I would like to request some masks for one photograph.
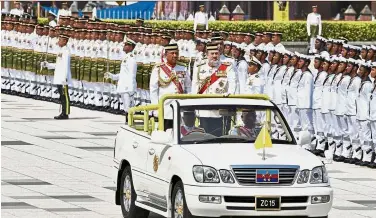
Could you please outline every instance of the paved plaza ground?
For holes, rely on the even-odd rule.
[[[122,217],[120,206],[114,205],[114,186],[111,180],[112,160],[114,139],[118,128],[124,121],[124,117],[103,112],[87,110],[71,107],[71,119],[57,121],[52,118],[59,113],[59,104],[51,103],[2,94],[1,100],[1,213],[2,217],[83,217],[87,218],[102,217]],[[334,163],[327,166],[334,191],[334,204],[329,218],[349,218],[376,217],[376,170],[342,163]],[[159,218],[158,214],[149,217]]]

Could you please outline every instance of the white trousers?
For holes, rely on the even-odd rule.
[[[370,162],[371,160],[372,154],[371,135],[371,128],[370,123],[367,119],[367,121],[358,121],[359,123],[359,137],[361,145],[361,148],[363,152],[363,161],[367,161]],[[359,159],[361,158],[356,157]]]
[[[123,105],[123,109],[125,112],[129,112],[128,111],[132,106],[133,108],[134,103],[133,101],[133,97],[135,93],[136,92],[127,92],[125,93],[121,93],[121,96]]]

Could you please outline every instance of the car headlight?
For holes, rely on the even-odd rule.
[[[213,168],[208,166],[194,166],[193,169],[193,174],[196,181],[200,183],[219,183],[219,177],[217,172],[216,169]]]
[[[311,173],[310,182],[311,184],[326,183],[328,182],[328,176],[326,170],[324,166],[320,166],[312,169]]]
[[[302,184],[307,183],[309,179],[310,171],[308,170],[304,170],[300,172],[298,177],[297,182],[298,184]]]
[[[219,171],[221,178],[222,182],[227,183],[235,183],[235,181],[230,171],[226,170],[221,170]]]

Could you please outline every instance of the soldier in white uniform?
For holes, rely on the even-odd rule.
[[[328,76],[328,72],[330,64],[330,60],[329,57],[324,57],[316,55],[314,61],[314,68],[318,71],[316,76],[314,80],[313,87],[314,85],[312,100],[313,118],[313,122],[315,134],[316,142],[315,150],[312,152],[318,155],[323,156],[325,148],[325,136],[324,132],[325,120],[321,112],[323,95],[324,83]]]
[[[68,119],[70,112],[70,101],[68,91],[68,86],[71,82],[70,61],[70,52],[68,47],[66,46],[69,40],[69,36],[61,35],[60,34],[58,43],[60,50],[57,56],[56,63],[49,63],[45,61],[41,63],[43,67],[46,67],[50,69],[55,69],[53,83],[57,85],[60,96],[60,99],[62,107],[62,111],[60,115],[54,117],[54,119]]]
[[[247,62],[244,57],[245,51],[245,47],[241,46],[243,45],[237,43],[233,43],[234,48],[233,53],[234,60],[233,65],[237,79],[236,77],[236,88],[237,86],[235,93],[236,93],[244,92],[245,86],[244,88],[245,83],[242,81],[246,81],[248,76],[248,66]]]
[[[330,146],[335,145],[335,150],[337,150],[337,153],[335,152],[333,157],[335,158],[340,154],[339,150],[342,151],[342,142],[343,132],[342,128],[348,129],[347,128],[345,122],[341,122],[344,120],[341,120],[337,119],[336,112],[337,105],[338,91],[337,93],[338,86],[343,76],[345,70],[347,66],[347,60],[341,57],[337,59],[337,60],[339,64],[336,71],[336,75],[331,85],[331,92],[330,90],[331,98],[330,104],[329,111],[330,109],[331,119],[332,119],[331,124],[334,142],[329,144]]]
[[[369,165],[372,160],[372,156],[373,152],[372,153],[371,136],[371,128],[369,120],[370,98],[373,87],[374,88],[372,80],[369,74],[372,67],[367,63],[362,63],[359,69],[359,75],[362,79],[362,82],[359,91],[358,97],[356,101],[357,107],[357,115],[356,115],[359,126],[359,131],[360,147],[354,147],[353,156],[354,159],[349,163],[358,165],[365,166]]]
[[[231,64],[221,64],[219,59],[220,57],[218,46],[215,44],[209,44],[207,47],[207,52],[208,60],[200,63],[193,69],[192,90],[192,94],[235,94],[236,88],[236,76]],[[222,136],[223,134],[228,132],[230,123],[228,122],[223,123],[221,116],[215,112],[203,111],[199,111],[200,119],[200,125],[204,128],[206,132],[218,136]]]
[[[123,101],[124,109],[123,109],[125,113],[127,118],[128,111],[131,106],[132,108],[133,98],[137,88],[136,76],[137,70],[137,62],[136,62],[132,52],[136,44],[133,40],[125,38],[124,43],[124,47],[123,49],[125,53],[124,57],[122,61],[121,66],[120,73],[115,75],[111,73],[106,73],[105,77],[109,77],[113,80],[118,80],[117,88],[117,92],[120,93]]]
[[[299,79],[296,91],[297,91],[297,104],[296,104],[299,116],[299,119],[302,131],[310,131],[312,138],[314,133],[312,123],[312,103],[313,81],[313,77],[312,73],[308,69],[310,62],[310,57],[302,55],[299,60],[297,68],[301,70],[302,73]],[[310,143],[306,145],[303,145],[303,148],[312,151],[313,149]]]
[[[312,13],[308,14],[307,19],[307,33],[310,38],[310,52],[312,53],[316,53],[315,44],[315,40],[317,36],[317,35],[321,35],[322,30],[321,19],[321,15],[317,13],[317,6],[312,6]]]
[[[290,60],[287,65],[287,69],[284,74],[281,83],[281,93],[282,91],[281,96],[282,108],[281,110],[284,115],[286,118],[288,123],[291,123],[289,115],[290,115],[289,111],[288,100],[288,96],[287,94],[290,80],[295,70],[295,66],[296,66],[298,60],[297,56],[293,53],[288,53],[289,56],[290,54]],[[282,133],[283,135],[286,133]]]
[[[68,3],[66,2],[62,2],[62,9],[59,9],[57,16],[57,19],[59,23],[60,16],[72,16],[71,12],[68,7]]]
[[[20,2],[14,2],[14,6],[16,7],[10,10],[10,14],[14,15],[21,16],[23,15],[24,11],[21,6]]]
[[[204,5],[200,5],[199,8],[201,10],[195,13],[194,24],[194,31],[199,30],[204,30],[202,29],[208,30],[208,17],[207,13],[204,12],[205,8]]]
[[[373,79],[373,86],[370,98],[370,113],[369,117],[371,129],[373,146],[373,162],[367,165],[370,168],[376,169],[376,160],[375,156],[376,146],[376,62],[373,62],[372,65],[370,76],[371,79]]]
[[[357,73],[359,66],[358,61],[353,59],[349,59],[348,68],[353,68],[349,74],[351,78],[347,88],[346,109],[346,113],[345,113],[348,130],[345,135],[343,141],[343,147],[341,156],[336,161],[349,163],[353,150],[354,144],[357,144],[358,148],[360,143],[359,141],[358,126],[356,119],[356,101],[359,91],[361,83],[361,79]]]
[[[353,63],[348,60],[343,58],[344,57],[340,57],[341,64],[339,65],[346,64],[346,68],[343,72],[343,74],[340,80],[336,85],[337,86],[337,90],[336,105],[334,113],[336,116],[338,131],[340,135],[341,139],[340,143],[337,145],[335,153],[334,161],[338,161],[342,159],[343,158],[340,158],[342,154],[344,146],[344,140],[349,141],[348,134],[348,125],[347,120],[345,115],[347,111],[346,110],[346,106],[348,90],[348,87],[350,83],[351,79],[350,73],[351,73],[353,67]],[[349,146],[348,144],[347,147]]]
[[[152,104],[158,104],[159,100],[163,95],[168,94],[185,94],[191,92],[191,79],[189,70],[185,66],[177,65],[177,61],[179,57],[178,48],[177,44],[169,44],[164,47],[165,52],[166,62],[156,65],[152,71],[150,81],[150,99]],[[166,108],[164,112],[164,125],[165,129],[173,128],[173,121],[172,112],[170,108]],[[155,113],[154,116],[158,116]],[[167,104],[169,102],[164,102]]]
[[[296,67],[296,68],[292,74],[288,83],[287,92],[287,104],[289,108],[289,123],[293,131],[295,136],[297,136],[300,130],[299,127],[299,116],[297,108],[297,102],[298,98],[297,93],[297,87],[302,74],[302,73],[301,69],[300,69]],[[295,52],[295,54],[292,60],[297,62],[300,60],[301,54],[297,52]]]
[[[262,80],[258,74],[260,70],[262,65],[260,61],[256,58],[252,57],[250,61],[249,63],[248,61],[247,72],[248,74],[245,81],[244,82],[245,84],[243,85],[244,89],[242,90],[241,90],[240,94],[262,94],[263,92],[264,81]],[[243,79],[238,82],[242,83]]]
[[[49,21],[48,25],[51,27],[56,27],[57,24],[55,20],[56,16],[56,14],[51,11],[49,11],[48,14],[48,21]]]

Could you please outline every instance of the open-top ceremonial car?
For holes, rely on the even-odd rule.
[[[198,217],[221,217],[244,216],[327,217],[332,205],[333,193],[324,163],[317,157],[300,146],[312,142],[308,132],[299,132],[299,140],[295,139],[285,119],[277,106],[264,95],[165,95],[160,100],[159,105],[142,106],[133,108],[129,111],[127,124],[121,127],[117,134],[114,151],[114,181],[116,185],[115,204],[120,205],[124,217],[147,217],[150,211],[166,217],[181,218]],[[276,127],[283,137],[276,139],[269,135]],[[173,123],[163,120],[167,113],[173,114]],[[154,118],[151,113],[159,119]]]

